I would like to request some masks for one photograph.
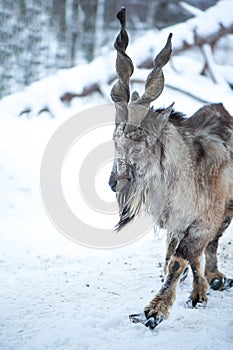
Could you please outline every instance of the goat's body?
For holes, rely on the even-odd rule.
[[[168,122],[160,137],[160,142],[163,149],[161,153],[160,165],[161,169],[159,183],[159,187],[156,179],[155,182],[152,175],[148,180],[146,173],[144,179],[145,183],[149,183],[145,205],[150,213],[155,219],[155,223],[169,231],[176,232],[186,232],[189,226],[201,220],[206,222],[206,230],[203,235],[213,236],[223,220],[225,211],[229,206],[233,199],[233,119],[219,103],[218,105],[210,105],[203,108],[192,117],[188,119],[175,122]],[[158,168],[156,168],[156,174],[158,177]],[[145,126],[147,122],[145,119]]]
[[[218,221],[220,226],[225,210],[233,199],[233,119],[220,103],[204,107],[188,119],[182,118],[179,114],[173,113],[160,136],[156,154],[152,154],[151,164],[145,171],[143,178],[131,185],[133,189],[126,189],[130,194],[125,202],[124,219],[126,211],[129,215],[128,220],[124,220],[124,225],[137,215],[138,211],[134,212],[134,208],[141,208],[153,216],[156,225],[173,232],[184,232],[200,218],[213,223]],[[146,130],[154,129],[152,124],[156,124],[156,111],[151,110],[141,126]],[[134,203],[138,201],[144,201],[141,203]],[[205,228],[210,232],[210,227]],[[123,191],[124,196],[126,191]]]
[[[182,273],[189,263],[193,271],[194,277],[193,291],[190,296],[191,305],[195,306],[199,302],[207,302],[206,292],[207,288],[206,279],[214,289],[223,289],[232,283],[232,279],[227,285],[225,276],[217,270],[217,254],[218,240],[230,223],[233,216],[233,119],[221,104],[213,104],[202,108],[191,117],[187,119],[183,118],[179,113],[172,112],[165,126],[158,134],[158,120],[163,110],[150,110],[141,125],[144,135],[147,152],[142,157],[145,164],[137,167],[132,166],[133,178],[124,189],[117,194],[120,208],[121,218],[117,228],[120,229],[142,212],[146,212],[152,216],[155,224],[168,231],[168,245],[166,257],[166,265],[167,278],[164,285],[145,310],[147,318],[155,320],[155,325],[168,315],[168,309],[172,304],[175,297],[175,286]],[[120,147],[128,147],[127,142],[142,143],[141,132],[131,134],[125,139],[118,140]],[[204,251],[206,255],[205,279],[202,273],[199,260]],[[175,275],[173,269],[177,269]],[[151,327],[155,327],[153,321]]]
[[[156,99],[163,90],[164,82],[162,68],[169,60],[171,52],[171,42],[172,34],[169,35],[165,46],[154,59],[154,67],[146,81],[144,94],[140,97],[137,93],[133,93],[129,104],[129,81],[133,71],[132,61],[125,51],[128,44],[128,37],[125,27],[125,8],[116,14],[121,24],[121,30],[114,44],[117,54],[116,67],[118,80],[110,93],[116,107],[116,128],[114,133],[115,157],[109,184],[116,193],[120,211],[120,219],[117,227],[118,231],[140,214],[146,212],[153,217],[154,223],[168,232],[168,244],[165,268],[167,275],[164,283],[160,290],[144,310],[144,322],[135,314],[130,319],[134,321],[143,323],[151,328],[156,327],[169,313],[169,309],[175,298],[177,282],[189,264],[193,273],[193,287],[188,304],[195,307],[197,303],[207,302],[207,281],[212,288],[221,290],[233,286],[233,279],[228,279],[217,269],[217,254],[218,240],[229,225],[233,216],[233,119],[221,104],[213,104],[203,107],[188,119],[172,110],[173,104],[165,109],[154,110],[150,108],[150,102]],[[206,257],[205,278],[201,270],[200,258],[204,251]]]

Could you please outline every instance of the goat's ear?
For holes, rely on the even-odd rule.
[[[167,123],[167,122],[172,111],[173,110],[174,102],[171,105],[158,114],[156,115],[155,120],[156,132],[160,135],[163,129]]]

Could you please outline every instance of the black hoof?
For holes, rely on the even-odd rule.
[[[150,317],[151,318],[147,318],[145,312],[137,314],[134,314],[129,316],[130,321],[134,323],[140,323],[152,330],[156,327],[164,320],[164,316],[156,314],[155,315]]]
[[[218,290],[220,291],[228,289],[232,287],[233,287],[233,279],[228,278],[224,277],[220,279],[215,279],[210,283],[210,287],[214,290]]]
[[[191,298],[189,298],[185,304],[185,307],[188,308],[194,308],[196,309],[201,308],[205,308],[207,306],[207,302],[203,300],[204,301],[194,300]]]
[[[226,277],[225,284],[226,289],[230,289],[229,288],[233,287],[233,279],[227,278]]]

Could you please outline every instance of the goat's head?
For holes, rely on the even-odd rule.
[[[151,160],[156,156],[156,143],[159,139],[159,135],[171,112],[173,105],[159,113],[152,113],[150,107],[150,103],[160,95],[164,87],[164,78],[162,68],[169,60],[171,52],[171,40],[172,34],[170,34],[164,47],[154,60],[153,69],[148,76],[146,81],[144,94],[140,97],[137,92],[133,92],[130,103],[130,97],[129,82],[134,69],[133,64],[129,56],[125,53],[128,43],[128,37],[125,25],[125,9],[123,8],[118,12],[117,17],[121,25],[121,29],[115,41],[114,47],[117,51],[116,68],[118,79],[111,92],[111,97],[115,104],[116,112],[115,121],[116,125],[114,133],[115,151],[114,163],[109,182],[111,189],[116,192],[121,212],[126,210],[127,203],[134,197],[136,192],[140,193],[140,185],[145,174],[145,170],[150,173]],[[132,215],[135,216],[140,206],[137,202],[137,208]],[[156,114],[156,120],[151,121],[151,118],[155,118]]]

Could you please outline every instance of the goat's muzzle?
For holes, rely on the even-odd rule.
[[[116,192],[116,189],[117,181],[114,175],[112,173],[109,180],[109,185],[112,191],[115,192]]]
[[[111,175],[109,181],[109,185],[113,192],[120,192],[129,184],[130,180],[130,178],[129,177],[125,177],[125,178],[121,176],[122,177],[117,178],[116,175],[112,174]]]

